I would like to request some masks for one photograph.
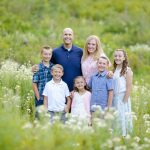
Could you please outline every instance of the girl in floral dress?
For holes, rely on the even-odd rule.
[[[117,110],[118,111],[117,126],[119,127],[119,131],[121,131],[123,137],[132,132],[132,123],[131,110],[130,93],[131,93],[132,81],[133,73],[130,67],[128,67],[128,63],[127,56],[126,52],[122,49],[117,49],[114,53],[114,92],[113,105]]]

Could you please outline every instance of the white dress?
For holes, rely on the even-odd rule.
[[[121,131],[122,136],[126,136],[127,134],[132,132],[132,127],[133,129],[132,122],[131,109],[131,105],[130,96],[127,102],[125,104],[123,101],[125,95],[126,89],[126,80],[125,76],[120,76],[121,69],[116,69],[114,73],[114,90],[113,105],[117,110],[118,111],[117,126],[117,127],[122,130],[118,130]],[[128,70],[130,68],[127,68],[127,72]]]
[[[78,92],[74,92],[74,93],[71,109],[71,115],[74,116],[75,116],[79,119],[84,120],[88,120],[90,116],[90,103],[91,93],[87,91],[82,95],[81,96]]]

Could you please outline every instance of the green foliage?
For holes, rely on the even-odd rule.
[[[149,129],[150,115],[149,117],[150,111],[149,93],[150,83],[149,77],[150,71],[150,28],[150,0],[127,0],[123,1],[117,0],[81,0],[62,0],[6,0],[0,0],[0,62],[7,60],[1,64],[0,75],[0,149],[4,150],[15,149],[21,150],[30,149],[35,150],[39,149],[74,150],[88,149],[92,150],[97,149],[145,149],[143,150],[149,149],[150,127]],[[96,125],[92,128],[82,128],[77,130],[74,125],[63,126],[59,124],[52,126],[48,125],[49,118],[43,115],[40,121],[34,121],[34,100],[33,93],[31,89],[31,80],[32,76],[30,64],[34,64],[40,62],[40,48],[44,45],[49,45],[53,47],[59,46],[62,43],[61,34],[64,27],[69,27],[73,28],[75,35],[74,43],[82,47],[84,47],[85,40],[89,35],[94,34],[99,36],[101,40],[103,49],[113,63],[113,53],[116,48],[123,48],[127,51],[130,65],[134,73],[134,82],[133,91],[131,96],[132,102],[134,126],[134,130],[133,134],[125,139],[121,139],[117,134],[112,135],[107,129],[111,127],[101,128]],[[10,59],[14,60],[18,63],[9,60]]]
[[[72,27],[75,33],[75,44],[77,44],[81,47],[84,47],[85,39],[91,34],[97,34],[100,38],[105,48],[109,47],[109,49],[104,49],[108,55],[112,60],[112,52],[114,49],[123,47],[128,50],[131,45],[133,46],[137,44],[137,43],[150,45],[149,39],[150,35],[150,29],[149,31],[150,21],[149,17],[150,15],[150,8],[148,7],[150,2],[148,0],[140,1],[141,0],[125,1],[113,0],[105,1],[103,0],[99,1],[97,0],[93,1],[85,0],[81,1],[77,0],[78,1],[70,0],[72,1],[63,0],[65,1],[57,0],[53,1],[53,0],[48,1],[34,0],[35,1],[27,0],[19,0],[21,1],[14,0],[10,1],[6,0],[2,0],[0,3],[0,11],[1,15],[0,20],[0,34],[0,50],[1,52],[0,61],[10,58],[13,59],[22,64],[30,61],[33,64],[37,63],[40,59],[38,54],[40,49],[43,45],[50,45],[53,47],[59,46],[61,42],[61,33],[64,27]],[[140,56],[135,54],[134,52],[129,52],[132,57],[135,58],[135,62],[142,57],[144,58],[144,62],[140,62],[144,72],[149,67],[148,58],[147,54],[141,53]],[[133,64],[135,71],[137,67],[136,64]]]

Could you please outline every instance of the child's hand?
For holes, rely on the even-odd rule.
[[[107,76],[107,78],[112,78],[113,76],[113,72],[112,71],[108,71]]]
[[[65,106],[65,112],[68,113],[69,111],[69,110],[68,106]]]
[[[70,93],[70,97],[72,100],[74,93],[74,91],[71,91]]]
[[[39,71],[39,66],[37,65],[33,65],[32,68],[32,72],[35,73],[38,71]]]

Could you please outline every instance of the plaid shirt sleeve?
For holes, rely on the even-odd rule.
[[[37,83],[39,80],[39,75],[38,74],[40,73],[37,72],[35,73],[34,74],[32,79],[32,83]]]

